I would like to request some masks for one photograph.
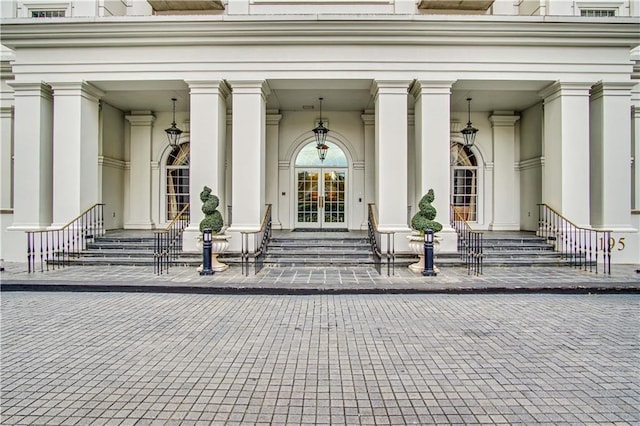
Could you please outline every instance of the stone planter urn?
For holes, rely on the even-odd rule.
[[[411,271],[416,272],[422,272],[425,266],[424,261],[424,236],[417,234],[413,234],[406,237],[409,239],[409,247],[411,251],[419,257],[419,261],[408,266]],[[438,253],[440,249],[440,242],[442,239],[442,237],[434,236],[434,256]],[[434,270],[436,273],[440,271],[437,269],[434,263]]]
[[[219,254],[224,253],[228,249],[230,236],[222,234],[218,235],[212,235],[212,258],[211,260],[212,270],[216,272],[220,272],[224,271],[229,268],[229,265],[220,262],[217,258]],[[202,252],[202,235],[197,237],[197,246],[201,254]],[[202,271],[203,265],[201,264],[197,269],[198,272]]]

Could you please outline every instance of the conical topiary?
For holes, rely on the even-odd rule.
[[[204,186],[203,190],[200,194],[200,198],[203,203],[202,211],[205,215],[199,226],[201,232],[205,229],[211,229],[213,234],[218,234],[221,230],[223,226],[223,219],[221,214],[217,209],[219,202],[219,198],[211,193],[212,190],[208,187]]]
[[[426,229],[431,229],[435,233],[439,232],[442,228],[442,225],[438,222],[434,220],[437,213],[436,209],[431,204],[435,198],[433,189],[429,189],[428,193],[422,197],[419,203],[419,210],[413,217],[411,221],[411,225],[414,230],[418,231],[423,235]]]

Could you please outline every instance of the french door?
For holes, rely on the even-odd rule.
[[[338,168],[306,168],[304,169],[296,169],[296,185],[297,191],[295,211],[296,216],[295,223],[295,228],[315,228],[326,229],[347,227],[346,220],[346,180],[347,170]]]

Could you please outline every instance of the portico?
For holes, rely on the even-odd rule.
[[[453,198],[461,202],[473,227],[480,230],[536,230],[537,203],[548,203],[579,225],[612,228],[626,241],[616,260],[634,261],[639,233],[632,226],[630,196],[612,196],[620,187],[623,194],[631,192],[632,173],[625,152],[631,136],[631,114],[624,113],[630,102],[628,47],[621,42],[610,46],[606,56],[597,57],[555,43],[557,35],[544,33],[537,35],[545,50],[529,44],[513,47],[515,30],[499,42],[485,34],[491,23],[479,22],[480,29],[454,22],[451,31],[477,43],[471,53],[466,45],[434,46],[436,39],[413,21],[355,19],[348,22],[304,22],[305,33],[287,38],[290,31],[301,27],[299,22],[257,20],[251,32],[237,22],[225,22],[220,33],[211,34],[205,24],[178,17],[150,25],[146,20],[133,18],[93,27],[88,22],[66,23],[44,44],[38,33],[10,25],[4,39],[16,50],[11,88],[14,94],[15,132],[14,193],[12,223],[3,231],[17,246],[6,250],[5,258],[19,259],[24,254],[20,235],[26,229],[61,226],[97,201],[105,204],[106,229],[160,229],[173,219],[178,199],[188,200],[191,223],[184,235],[184,250],[194,250],[201,214],[199,194],[205,184],[220,198],[220,208],[232,238],[230,250],[240,250],[239,232],[258,230],[267,204],[271,204],[274,227],[285,230],[309,226],[366,229],[368,203],[375,204],[380,229],[395,232],[395,250],[405,251],[410,219],[422,195],[433,187],[438,220],[443,224],[443,251],[456,251],[456,236],[448,221]],[[340,164],[300,161],[320,117],[317,99],[323,97],[322,119],[329,130],[329,151],[340,153]],[[102,36],[114,30],[137,31],[137,46],[128,46],[122,39],[76,46],[63,36],[80,28]],[[469,117],[479,130],[475,146],[464,148],[459,132],[467,118],[467,98],[473,98]],[[179,148],[169,147],[164,130],[172,122],[171,98],[176,98],[176,123],[184,131]],[[191,42],[169,35],[162,50],[155,44],[154,33],[178,27],[192,34]],[[256,27],[278,32],[286,41],[281,45],[254,35]],[[388,35],[403,28],[420,42],[405,43]],[[85,65],[72,60],[80,54],[92,59]],[[179,185],[168,171],[181,168]],[[52,67],[51,44],[59,47]],[[536,21],[528,23],[532,31],[541,28]],[[321,44],[318,34],[329,37]],[[573,59],[565,60],[567,48]],[[453,167],[461,171],[454,179]]]

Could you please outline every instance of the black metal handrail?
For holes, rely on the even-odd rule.
[[[254,268],[254,274],[258,274],[263,267],[268,245],[272,235],[272,223],[271,204],[267,204],[261,225],[259,230],[253,231],[241,231],[241,240],[242,244],[241,253],[241,259],[242,273],[248,277],[251,262],[250,259],[253,258]],[[253,250],[250,250],[250,235],[256,235],[253,239]]]
[[[99,202],[82,213],[60,229],[48,230],[26,231],[27,237],[27,253],[28,273],[36,272],[38,261],[40,265],[40,272],[52,270],[69,265],[71,257],[78,257],[81,251],[86,249],[87,241],[93,241],[98,236],[104,235],[104,217],[103,210],[104,204]]]
[[[598,273],[598,263],[602,261],[602,273],[611,274],[611,230],[596,229],[581,227],[573,223],[545,203],[538,205],[538,236],[546,238],[548,242],[552,242],[556,251],[561,253],[563,258],[569,260],[571,266],[587,271]]]
[[[481,275],[483,272],[483,233],[479,231],[474,231],[455,206],[451,205],[451,224],[457,234],[457,245],[461,259],[465,261],[468,274]]]
[[[381,231],[380,232],[375,214],[375,205],[370,203],[368,206],[368,234],[375,265],[377,272],[382,276],[382,258],[386,258],[387,268],[387,275],[391,276],[395,274],[395,232],[391,231]],[[386,235],[386,252],[382,253],[382,235]]]
[[[183,208],[167,227],[163,229],[154,231],[155,236],[154,241],[154,274],[160,275],[166,272],[168,274],[170,266],[175,262],[178,256],[182,251],[183,245],[183,241],[182,237],[184,230],[190,223],[189,204],[186,204]]]

